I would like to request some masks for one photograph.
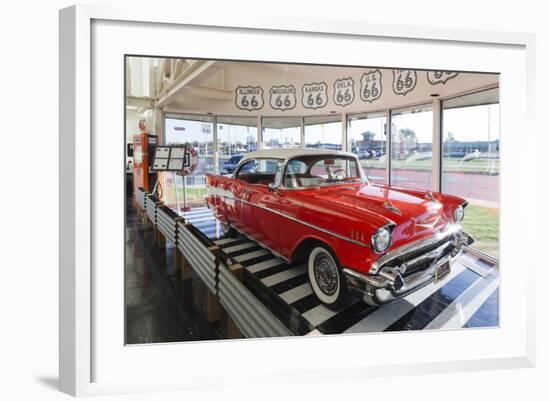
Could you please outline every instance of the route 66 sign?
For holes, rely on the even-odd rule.
[[[372,102],[380,98],[382,91],[382,74],[379,69],[367,72],[362,75],[360,82],[360,96],[363,101]]]
[[[262,109],[264,104],[263,97],[263,89],[257,85],[256,87],[250,86],[238,86],[235,91],[236,95],[235,100],[236,107],[242,110],[247,110],[249,111]]]
[[[405,95],[409,92],[413,90],[416,84],[417,80],[417,75],[415,70],[409,70],[393,69],[393,90],[395,94],[400,95]]]
[[[280,86],[272,86],[270,89],[270,106],[274,109],[283,111],[293,109],[296,105],[296,88],[292,85],[288,86],[282,85]]]
[[[196,169],[199,163],[199,156],[197,151],[194,147],[190,146],[186,146],[185,151],[185,159],[183,167],[177,174],[185,176],[192,174]]]
[[[322,108],[326,106],[328,102],[328,95],[327,90],[328,86],[324,81],[319,83],[311,83],[305,84],[302,88],[302,103],[304,108],[311,109],[315,109]]]
[[[453,78],[459,75],[459,73],[458,72],[446,71],[437,70],[435,71],[428,71],[427,74],[427,78],[430,84],[434,85],[442,83],[443,84],[447,82],[448,80]]]
[[[350,104],[354,101],[354,83],[353,78],[350,77],[346,78],[337,79],[334,83],[334,104],[341,106],[346,106]]]

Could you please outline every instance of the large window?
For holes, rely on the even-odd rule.
[[[499,191],[500,137],[498,88],[443,101],[443,119],[442,142],[443,157],[442,164],[442,191],[462,197],[468,200],[464,223],[465,229],[477,239],[474,246],[487,253],[498,256],[499,206]]]
[[[246,153],[257,150],[257,118],[253,117],[218,117],[217,122],[217,127],[219,167],[219,171],[223,174],[228,174],[233,172],[241,158]]]
[[[178,204],[183,207],[185,198],[186,206],[200,206],[204,204],[206,189],[205,173],[214,173],[213,124],[213,118],[205,116],[181,115],[167,115],[165,119],[165,144],[188,144],[194,147],[199,153],[199,164],[196,169],[191,175],[184,177],[170,173],[163,173],[161,183],[162,184],[165,203],[173,207]]]
[[[305,148],[319,148],[337,150],[342,150],[342,125],[340,116],[320,116],[318,117],[307,117],[304,119],[305,143]]]
[[[432,155],[433,133],[433,115],[431,106],[423,106],[402,110],[393,110],[391,116],[391,185],[424,190],[430,190],[432,186]]]
[[[359,157],[361,166],[370,181],[382,184],[386,182],[386,136],[385,132],[386,120],[386,116],[383,112],[379,114],[373,114],[353,115],[348,118],[348,148],[350,152],[354,153]]]
[[[263,131],[263,149],[286,148],[297,148],[301,147],[301,117],[280,117],[270,117],[262,119]]]

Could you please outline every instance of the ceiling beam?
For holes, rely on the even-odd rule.
[[[213,61],[200,60],[202,61],[197,61],[191,65],[179,76],[174,81],[161,97],[157,100],[157,107],[165,107],[191,82],[216,63]]]
[[[181,89],[184,91],[194,96],[218,100],[233,100],[233,92],[229,90],[213,88],[202,86],[191,86],[191,85]]]

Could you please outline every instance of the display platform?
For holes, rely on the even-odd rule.
[[[339,310],[333,311],[321,304],[313,294],[308,281],[305,264],[288,264],[255,242],[243,237],[224,238],[219,225],[208,208],[196,208],[184,214],[184,218],[222,249],[223,253],[245,267],[244,285],[295,335],[316,335],[408,330],[453,329],[465,327],[487,327],[499,325],[498,297],[499,293],[499,271],[497,262],[473,252],[464,252],[455,264],[449,276],[437,284],[431,284],[401,299],[380,307],[372,307],[355,298]]]

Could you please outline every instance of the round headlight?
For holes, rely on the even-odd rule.
[[[454,218],[457,223],[462,221],[464,217],[464,210],[463,206],[458,206],[454,211]]]
[[[391,244],[391,232],[387,227],[383,227],[376,231],[376,233],[372,236],[371,240],[373,248],[375,252],[379,253],[383,252],[387,250]]]

